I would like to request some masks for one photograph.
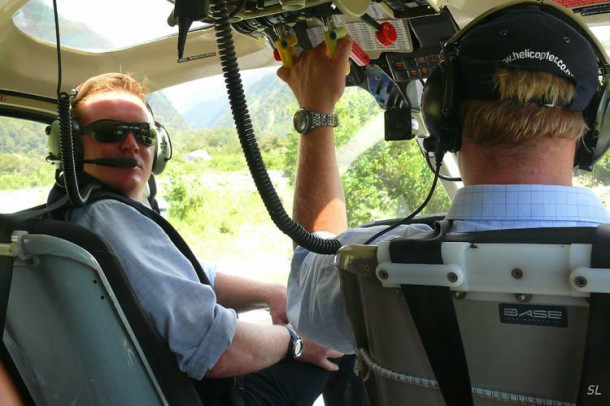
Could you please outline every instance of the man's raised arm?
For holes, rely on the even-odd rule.
[[[344,195],[336,161],[334,141],[334,127],[326,125],[313,128],[307,133],[300,136],[300,142],[293,211],[293,219],[310,232],[323,231],[339,234],[347,229],[347,216]],[[351,51],[352,40],[349,36],[338,41],[334,56],[329,57],[325,42],[310,51],[305,51],[300,54],[292,68],[288,69],[283,67],[278,70],[278,76],[290,86],[301,108],[317,113],[332,114],[336,103],[342,95],[345,87],[345,77],[348,67],[348,58]]]

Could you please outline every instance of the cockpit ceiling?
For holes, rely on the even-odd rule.
[[[177,27],[174,34],[152,39],[132,46],[100,52],[92,52],[65,46],[61,52],[61,91],[68,91],[90,76],[110,71],[128,72],[141,79],[145,79],[149,88],[153,91],[201,78],[221,74],[214,27],[203,28],[203,23],[188,33],[184,55],[198,57],[190,62],[177,63]],[[22,7],[32,4],[25,0],[6,0],[0,10],[0,52],[3,56],[0,66],[0,90],[31,94],[39,97],[52,99],[56,98],[59,73],[57,51],[54,42],[28,35],[14,23]],[[256,1],[249,0],[263,8],[256,10],[244,10],[243,22],[234,24],[234,29],[241,24],[241,30],[232,32],[241,70],[269,66],[279,66],[274,57],[268,38],[261,34],[264,29],[290,17],[277,0]],[[388,16],[395,12],[397,18],[416,19],[425,14],[435,13],[446,7],[451,13],[458,27],[462,27],[481,13],[504,2],[499,0],[386,0],[376,4],[382,6]],[[556,0],[562,4],[571,7],[580,14],[589,26],[608,25],[610,3],[593,0]],[[158,24],[168,28],[168,17],[162,12],[157,22],[136,13],[132,18],[131,30],[137,29],[138,25]],[[331,10],[329,0],[304,0],[305,9],[288,12],[304,15],[309,8]],[[235,9],[242,0],[229,0],[228,4]],[[161,2],[166,7],[169,3],[164,0],[145,0],[149,2]],[[71,21],[78,21],[80,15],[70,14]],[[230,21],[235,22],[242,19],[239,13]],[[109,20],[106,27],[113,30],[113,21]],[[69,28],[60,24],[60,31],[66,32]],[[51,0],[31,0],[39,3]],[[52,18],[51,13],[43,18]],[[129,2],[138,0],[122,0]]]

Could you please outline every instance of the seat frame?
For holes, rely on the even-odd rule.
[[[0,255],[13,257],[12,278],[6,316],[4,343],[16,368],[28,391],[25,397],[33,399],[36,404],[56,404],[59,396],[61,404],[160,405],[202,405],[195,383],[178,369],[176,358],[140,307],[119,259],[110,247],[97,234],[77,225],[61,221],[37,218],[29,219],[23,213],[19,215],[0,215],[0,222],[4,237],[0,244]],[[108,326],[97,326],[101,317]],[[73,354],[66,354],[72,348]],[[64,377],[71,372],[71,378]]]

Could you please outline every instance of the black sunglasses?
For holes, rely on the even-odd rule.
[[[81,134],[83,135],[87,134],[97,141],[104,143],[109,143],[120,142],[124,140],[129,132],[133,132],[134,137],[139,144],[148,147],[155,145],[157,134],[156,128],[149,123],[144,122],[140,123],[130,123],[118,120],[108,119],[105,119],[96,121],[82,129]]]

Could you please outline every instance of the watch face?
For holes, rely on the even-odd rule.
[[[311,125],[311,120],[310,116],[307,111],[303,110],[298,110],[295,114],[293,118],[293,122],[295,130],[299,133],[304,134],[310,131]]]
[[[303,349],[303,342],[299,337],[294,343],[294,350],[293,357],[296,358],[300,357],[302,355]]]

